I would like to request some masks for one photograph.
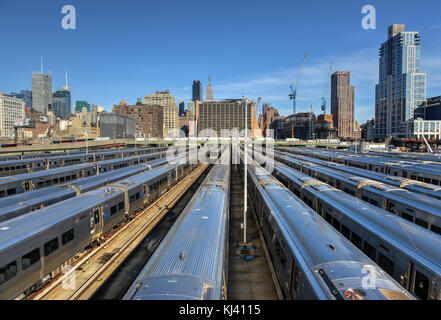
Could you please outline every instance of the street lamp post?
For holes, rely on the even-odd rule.
[[[84,134],[86,137],[86,155],[88,155],[88,134],[86,130],[84,133]]]

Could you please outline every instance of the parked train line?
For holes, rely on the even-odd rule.
[[[273,174],[286,186],[354,244],[410,292],[422,300],[428,299],[441,300],[440,288],[441,284],[441,236],[386,211],[315,179],[281,163],[276,163]]]
[[[282,291],[287,299],[354,300],[405,300],[414,298],[369,258],[364,255],[359,249],[339,233],[264,169],[251,163],[248,167],[249,186],[248,191],[258,217]],[[367,273],[367,267],[376,279],[376,287],[369,287],[362,284]]]
[[[10,160],[0,161],[0,176],[7,176],[56,168],[71,166],[77,164],[82,164],[119,158],[135,156],[157,152],[167,151],[165,147],[158,148],[142,148],[118,149],[110,151],[103,151],[92,153],[82,153],[71,155],[65,155],[46,157],[16,160]]]
[[[341,171],[287,155],[283,155],[276,152],[274,156],[275,159],[293,168],[328,184],[354,196],[399,216],[405,219],[441,235],[441,201],[421,194],[416,193],[380,182],[362,177],[356,176],[354,174]]]
[[[112,171],[76,180],[69,183],[48,187],[0,199],[0,222],[25,214],[29,213],[42,208],[73,197],[92,190],[102,186],[125,178],[168,163],[167,159],[162,158],[155,160],[149,161],[143,164],[135,165],[115,171]]]
[[[374,180],[413,192],[421,194],[441,200],[441,187],[431,184],[396,176],[389,175],[379,172],[375,172],[363,169],[347,166],[343,164],[332,162],[295,154],[295,155],[289,152],[283,151],[275,151],[275,154],[292,157],[293,158],[308,161],[316,164],[348,173],[352,175]]]
[[[0,223],[0,253],[2,265],[0,267],[0,299],[8,299],[23,298],[46,283],[62,271],[62,266],[92,243],[100,240],[101,236],[112,232],[114,228],[165,193],[168,189],[191,170],[195,165],[164,165],[83,194],[60,202],[25,215],[14,218]]]
[[[216,163],[199,189],[174,224],[136,279],[123,298],[124,300],[177,299],[189,299],[212,300],[226,299],[226,278],[228,262],[228,223],[229,197],[230,165]]]
[[[357,155],[343,155],[337,152],[332,152],[320,150],[315,150],[304,148],[276,148],[279,150],[319,159],[343,164],[347,166],[350,166],[391,175],[429,183],[436,185],[441,185],[441,163],[423,161],[419,162],[415,161],[396,161],[389,159],[387,160],[375,159],[376,158]]]
[[[167,152],[163,152],[153,153],[125,158],[114,159],[87,164],[82,164],[59,168],[52,169],[5,177],[0,177],[0,198],[22,193],[54,185],[66,183],[73,180],[94,175],[105,172],[122,168],[152,160],[165,157]]]

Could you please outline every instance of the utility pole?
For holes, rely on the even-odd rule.
[[[86,156],[88,153],[88,134],[86,130],[84,133],[84,134],[86,137]]]
[[[247,230],[246,225],[247,227],[247,173],[247,161],[248,155],[247,134],[247,101],[244,96],[243,99],[245,115],[245,124],[244,145],[244,149],[245,153],[244,162],[244,223],[243,221],[244,229],[244,239],[243,241],[245,245],[247,242],[246,232]]]

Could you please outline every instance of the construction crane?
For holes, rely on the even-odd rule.
[[[261,96],[260,98],[259,96],[255,107],[255,116],[257,120],[258,117],[258,113],[261,100]]]
[[[302,74],[304,65],[308,54],[308,52],[306,51],[304,56],[302,64],[300,69],[295,88],[293,90],[292,82],[290,86],[291,92],[291,94],[289,94],[290,99],[293,101],[293,115],[295,115],[296,111],[296,98],[298,85]],[[294,126],[292,121],[292,137],[294,137]]]
[[[326,105],[328,93],[328,89],[329,87],[332,70],[333,62],[331,62],[328,76],[325,89],[324,90],[322,97],[322,101],[321,110],[322,110],[324,115],[326,114]]]

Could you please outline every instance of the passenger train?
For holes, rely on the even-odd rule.
[[[228,226],[230,166],[217,162],[212,169],[196,193],[180,215],[133,283],[123,297],[124,300],[160,300],[176,299],[213,300],[226,299],[226,295],[228,256]]]
[[[441,236],[355,197],[280,163],[276,162],[273,173],[282,183],[326,220],[336,229],[388,273],[412,294],[423,300],[429,299],[436,300],[441,300]]]
[[[390,159],[379,159],[358,155],[343,154],[336,152],[323,151],[323,150],[318,151],[304,148],[277,148],[278,150],[287,151],[291,153],[297,154],[342,164],[372,171],[379,172],[399,177],[408,178],[419,181],[436,185],[441,185],[441,163],[429,161],[419,161],[415,160],[411,161],[402,161]]]
[[[111,184],[21,216],[0,223],[0,299],[21,299],[38,289],[56,275],[61,272],[63,265],[68,264],[78,252],[83,251],[87,246],[96,241],[103,235],[112,231],[115,227],[133,214],[151,203],[163,194],[175,183],[192,169],[195,165],[165,165]]]
[[[140,148],[136,149],[132,148],[128,149],[118,149],[114,150],[89,153],[85,153],[51,156],[44,156],[37,158],[14,160],[10,160],[0,161],[0,176],[6,176],[32,172],[48,169],[71,166],[77,164],[82,164],[119,158],[135,156],[166,151],[166,147],[162,147],[158,148]]]
[[[248,168],[248,192],[267,246],[283,294],[286,299],[353,300],[407,300],[415,298],[405,290],[392,278],[344,237],[329,225],[323,218],[319,216],[270,174],[261,167],[251,164]],[[365,280],[368,273],[372,279],[376,278],[375,284]]]
[[[152,160],[166,157],[166,151],[162,152],[152,153],[125,158],[121,158],[103,161],[87,164],[81,164],[65,167],[52,169],[5,177],[0,177],[0,198],[22,193],[50,186],[64,183],[68,183],[73,180],[94,175],[101,173],[126,167],[146,162]]]
[[[353,174],[327,167],[291,156],[280,154],[276,152],[274,158],[279,161],[308,175],[381,208],[434,232],[441,235],[441,202],[440,200],[393,186],[377,181],[357,176]]]

